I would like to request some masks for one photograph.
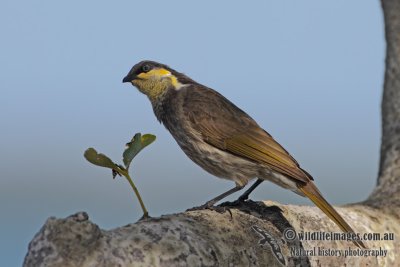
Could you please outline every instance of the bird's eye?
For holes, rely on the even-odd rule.
[[[147,72],[151,70],[151,66],[147,64],[146,64],[142,66],[142,70],[143,72]]]

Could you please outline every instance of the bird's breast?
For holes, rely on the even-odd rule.
[[[258,168],[254,162],[239,157],[215,147],[205,141],[199,132],[195,130],[183,109],[185,99],[184,96],[184,90],[179,92],[175,91],[168,94],[163,101],[156,105],[153,105],[154,112],[158,119],[167,129],[187,156],[194,162],[208,172],[218,177],[233,180],[238,184],[245,185],[251,179],[257,176]]]
[[[218,177],[235,181],[238,185],[246,185],[249,180],[257,176],[258,168],[255,163],[219,149],[205,142],[202,138],[200,134],[193,129],[188,121],[184,120],[183,122],[179,120],[168,119],[162,122],[169,131],[185,154],[194,162],[206,171],[213,175]]]

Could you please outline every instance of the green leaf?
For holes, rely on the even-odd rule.
[[[140,133],[136,133],[129,143],[126,144],[126,148],[123,153],[123,161],[125,165],[125,166],[128,170],[130,164],[134,157],[138,154],[141,149],[141,135]]]
[[[156,140],[156,136],[151,134],[147,134],[143,135],[141,139],[142,143],[142,149],[147,146],[154,142]]]
[[[97,152],[94,148],[88,148],[84,153],[84,157],[90,162],[95,165],[112,169],[114,170],[118,170],[118,166],[109,158],[105,155]]]
[[[126,168],[128,169],[133,159],[141,150],[155,141],[156,138],[157,137],[151,134],[146,134],[142,136],[140,135],[142,134],[138,133],[132,138],[131,142],[127,143],[127,147],[123,153],[123,161],[125,165]]]

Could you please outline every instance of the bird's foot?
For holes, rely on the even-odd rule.
[[[221,206],[225,207],[228,206],[235,207],[240,206],[248,200],[248,197],[242,197],[242,196],[237,199],[233,201],[228,201],[221,204]]]
[[[245,194],[243,194],[235,201],[233,202],[237,202],[241,203],[247,201],[249,198],[249,194],[243,193]]]
[[[230,214],[232,218],[232,213],[228,207],[220,206],[214,206],[213,203],[206,203],[203,205],[199,206],[188,209],[186,211],[206,210],[210,210],[215,211],[222,214],[223,212],[224,214],[227,210]]]

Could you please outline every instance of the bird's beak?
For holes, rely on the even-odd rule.
[[[122,81],[123,83],[130,82],[135,79],[135,77],[129,74],[125,77],[124,77]]]

